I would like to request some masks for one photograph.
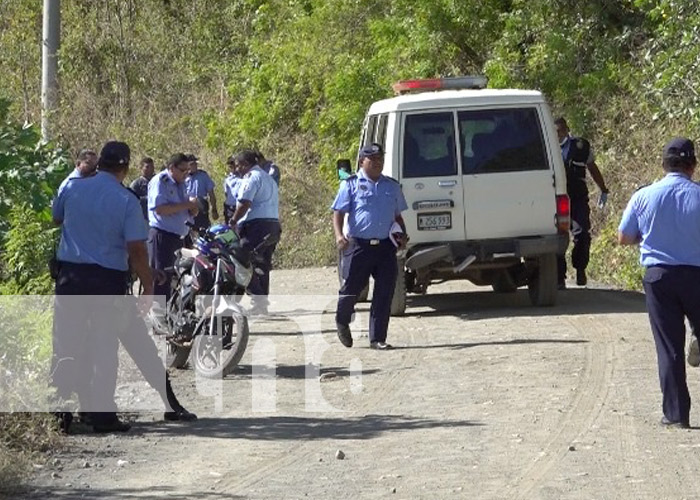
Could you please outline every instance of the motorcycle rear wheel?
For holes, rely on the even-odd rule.
[[[249,335],[249,326],[246,316],[235,314],[230,316],[219,318],[215,322],[214,335],[209,335],[209,323],[205,322],[202,327],[205,331],[195,336],[191,347],[190,362],[196,371],[205,378],[214,379],[220,379],[231,373],[242,357],[247,346]]]

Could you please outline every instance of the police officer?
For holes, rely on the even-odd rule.
[[[209,209],[210,205],[213,219],[218,219],[218,215],[214,182],[206,171],[199,169],[198,164],[198,158],[191,153],[188,157],[188,163],[190,172],[185,181],[186,193],[188,197],[195,198],[199,201],[199,212],[194,218],[194,226],[197,231],[201,232],[207,229],[211,224],[209,217]]]
[[[97,156],[94,150],[90,149],[81,149],[77,156],[74,170],[65,178],[59,186],[57,195],[61,193],[67,183],[73,179],[83,177],[89,177],[95,174],[97,169]]]
[[[147,221],[148,217],[147,211],[148,209],[148,184],[155,174],[154,162],[151,157],[142,157],[140,164],[140,168],[141,176],[133,181],[130,185],[130,189],[138,196],[141,204],[144,217]]]
[[[225,198],[223,206],[224,221],[228,224],[233,216],[235,211],[238,198],[238,193],[242,180],[242,176],[238,173],[234,156],[232,156],[227,159],[227,166],[229,169],[229,173],[224,180],[224,188]]]
[[[150,264],[154,269],[163,270],[173,266],[175,257],[174,252],[183,247],[183,238],[187,235],[189,230],[187,224],[193,216],[197,214],[198,203],[194,197],[187,198],[185,187],[185,181],[190,172],[188,156],[178,152],[169,159],[166,169],[153,177],[148,186],[148,214],[149,226],[148,245]],[[170,281],[166,280],[161,284],[156,284],[154,288],[154,295],[170,297],[171,291]]]
[[[406,231],[401,212],[408,208],[399,183],[393,179],[382,175],[384,154],[380,144],[372,144],[361,149],[359,157],[361,163],[357,174],[349,177],[342,182],[333,205],[333,225],[338,249],[344,253],[342,266],[344,283],[340,289],[336,315],[338,337],[344,346],[352,348],[353,340],[349,326],[358,294],[366,287],[371,274],[375,282],[370,313],[369,335],[371,348],[381,350],[392,349],[386,342],[391,305],[397,273],[396,247],[389,236],[394,236],[400,249],[406,244]],[[347,213],[347,238],[343,230],[344,219]],[[394,230],[396,223],[401,231]]]
[[[279,211],[278,188],[273,178],[257,165],[258,156],[254,150],[244,150],[236,156],[235,161],[238,172],[243,178],[238,194],[236,209],[231,219],[231,225],[238,228],[242,246],[250,251],[260,245],[268,235],[270,243],[263,248],[260,254],[262,261],[260,267],[262,275],[255,274],[247,290],[252,294],[253,314],[267,314],[270,274],[273,254],[281,233],[281,227],[279,221]]]
[[[688,428],[691,402],[686,380],[684,357],[685,332],[684,317],[688,317],[691,325],[697,332],[700,325],[700,231],[700,187],[691,180],[697,164],[693,142],[685,138],[674,138],[663,148],[663,165],[666,175],[663,179],[640,189],[632,196],[623,214],[618,231],[618,242],[624,245],[639,245],[642,265],[647,269],[643,281],[648,312],[657,352],[659,374],[663,399],[663,417],[661,423],[666,426]]]
[[[576,284],[584,287],[587,283],[586,268],[589,262],[591,238],[590,233],[590,212],[586,174],[587,169],[601,192],[598,202],[598,207],[602,209],[606,204],[609,191],[606,186],[601,173],[595,161],[595,155],[589,142],[585,139],[571,135],[565,118],[558,118],[555,122],[567,176],[567,191],[570,199],[572,227],[571,231],[573,236],[572,264],[576,271]],[[560,255],[558,259],[558,283],[560,289],[565,289],[566,265],[565,255]]]
[[[78,392],[81,408],[87,415],[96,432],[126,431],[130,427],[117,418],[114,397],[118,364],[117,350],[120,339],[153,387],[159,390],[168,411],[165,416],[168,420],[191,420],[197,418],[181,406],[174,395],[154,344],[148,337],[146,327],[134,304],[126,300],[129,264],[144,284],[144,304],[148,303],[153,292],[151,271],[148,265],[145,241],[147,235],[138,201],[121,183],[128,172],[130,152],[126,143],[112,141],[105,144],[99,158],[99,171],[95,176],[76,178],[68,183],[53,205],[53,219],[63,227],[57,255],[60,265],[56,288],[54,331],[53,382],[64,400],[74,391]],[[124,312],[129,320],[123,324]]]

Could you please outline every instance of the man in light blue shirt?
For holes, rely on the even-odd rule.
[[[206,230],[211,224],[209,217],[209,207],[211,206],[212,217],[216,220],[219,217],[217,207],[214,182],[206,171],[199,169],[198,163],[198,159],[194,154],[187,155],[190,172],[185,181],[186,193],[188,197],[193,197],[197,199],[200,205],[198,214],[194,218],[194,227],[200,232]]]
[[[224,180],[224,188],[225,198],[223,206],[224,220],[227,225],[229,223],[235,211],[238,198],[238,193],[242,182],[242,178],[237,171],[235,160],[235,156],[230,156],[227,161],[227,165],[229,169],[229,174]]]
[[[694,330],[698,331],[700,321],[700,187],[691,180],[697,164],[693,142],[685,138],[673,138],[663,149],[663,165],[666,175],[663,179],[634,193],[625,210],[618,231],[619,244],[632,245],[639,244],[642,264],[646,269],[643,281],[648,312],[656,345],[663,402],[663,425],[684,428],[689,427],[690,397],[687,385],[684,358],[685,330],[684,320],[686,316]]]
[[[370,315],[370,348],[384,350],[392,348],[386,342],[393,295],[398,272],[395,246],[390,237],[392,236],[401,248],[406,244],[406,231],[401,213],[408,208],[399,183],[394,179],[382,175],[384,155],[382,147],[378,144],[371,144],[361,149],[360,154],[361,167],[358,173],[341,182],[336,198],[331,207],[333,211],[333,225],[338,249],[343,253],[341,266],[344,282],[340,290],[336,316],[338,336],[343,346],[352,347],[353,341],[349,325],[358,295],[367,286],[370,275],[374,277],[375,282]],[[347,214],[347,236],[343,230],[343,226]],[[400,231],[394,230],[398,226]]]
[[[235,161],[237,170],[243,177],[238,193],[238,198],[235,211],[231,219],[231,225],[238,228],[242,246],[249,250],[253,250],[267,238],[269,242],[260,253],[262,260],[260,267],[262,275],[255,274],[247,290],[253,295],[253,314],[259,314],[263,315],[267,313],[270,273],[272,262],[272,257],[281,233],[281,227],[279,221],[278,188],[273,178],[257,165],[257,153],[252,150],[244,150],[236,156]]]
[[[174,252],[183,247],[183,238],[188,234],[189,230],[187,223],[193,215],[197,214],[198,203],[194,197],[188,198],[185,189],[185,180],[190,171],[187,156],[181,153],[172,156],[167,163],[167,168],[151,179],[148,186],[148,204],[149,228],[148,243],[150,263],[154,269],[163,270],[173,266],[175,257]],[[156,295],[164,295],[169,299],[171,292],[170,281],[166,279],[165,283],[155,285],[154,290]]]
[[[121,184],[128,173],[130,154],[129,146],[122,142],[110,141],[103,147],[98,161],[100,169],[95,176],[77,178],[67,184],[52,207],[54,221],[61,226],[61,239],[57,253],[60,269],[57,279],[53,337],[54,353],[52,371],[53,382],[60,397],[66,400],[73,391],[77,392],[83,414],[97,432],[127,431],[130,426],[117,419],[114,398],[118,365],[117,350],[120,340],[151,385],[160,393],[167,410],[165,418],[169,420],[194,420],[196,416],[186,411],[177,401],[157,351],[133,302],[127,300],[128,270],[133,269],[143,284],[142,307],[147,308],[153,293],[153,280],[145,243],[147,235],[138,198]],[[69,421],[61,412],[65,428]]]

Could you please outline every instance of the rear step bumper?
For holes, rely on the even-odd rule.
[[[568,233],[542,236],[472,241],[449,242],[430,245],[418,245],[408,251],[408,257],[406,261],[406,268],[415,271],[431,267],[438,263],[449,263],[455,265],[463,261],[470,256],[475,256],[475,264],[493,262],[502,259],[518,259],[553,253],[562,254],[566,251],[569,241]]]

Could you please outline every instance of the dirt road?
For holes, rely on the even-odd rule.
[[[653,344],[641,295],[603,289],[571,289],[562,293],[556,308],[536,309],[529,306],[526,289],[503,296],[460,282],[434,286],[426,296],[409,296],[407,315],[391,321],[389,341],[399,348],[389,352],[369,351],[367,337],[357,338],[354,349],[344,349],[335,338],[332,314],[324,314],[314,336],[303,324],[304,308],[280,309],[279,316],[253,323],[251,341],[239,371],[222,382],[223,400],[198,394],[192,371],[178,371],[175,376],[176,390],[201,419],[190,425],[159,422],[159,415],[134,415],[134,429],[126,436],[79,435],[69,438],[70,447],[37,472],[32,498],[246,498],[265,499],[294,498],[645,499],[700,498],[696,480],[700,459],[698,430],[669,430],[660,428],[660,395]],[[273,272],[272,289],[281,294],[317,296],[337,293],[334,269]],[[310,338],[320,347],[320,379],[314,369]],[[698,370],[690,369],[691,394],[700,394]],[[359,305],[360,319],[365,330],[369,304]],[[323,299],[309,298],[301,303],[323,303]],[[700,418],[694,410],[690,423],[697,424]],[[343,461],[335,457],[338,449],[345,454]]]

